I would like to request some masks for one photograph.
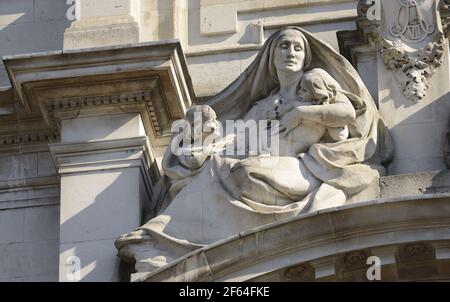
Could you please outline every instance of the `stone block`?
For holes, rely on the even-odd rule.
[[[26,245],[23,243],[16,243],[12,244],[0,244],[0,255],[2,255],[2,258],[0,262],[0,278],[5,279],[20,278],[24,276],[26,268],[26,264],[24,262],[26,255]]]
[[[84,19],[73,22],[71,26],[64,34],[64,49],[78,49],[130,44],[137,43],[139,42],[139,27],[137,22],[130,16],[124,16],[122,17],[108,17],[96,19]]]
[[[437,121],[431,123],[399,124],[394,127],[390,131],[394,142],[395,152],[393,163],[389,167],[389,174],[402,174],[445,169],[443,141],[448,130],[447,122],[441,122]]]
[[[57,281],[58,267],[58,248],[59,244],[58,240],[49,240],[45,241],[39,241],[23,243],[25,248],[23,264],[24,268],[24,272],[23,276],[31,279],[30,277],[38,279],[39,276],[48,275],[53,275],[53,281]]]
[[[412,158],[410,159],[425,157],[439,157],[444,155],[442,141],[448,129],[446,123],[427,123],[403,125],[396,125],[391,131],[395,145],[396,153],[394,159],[403,159]],[[416,139],[420,137],[419,141]]]
[[[34,14],[34,1],[26,0],[4,0],[0,2],[0,26],[4,25],[8,25],[26,22],[33,22]]]
[[[388,171],[387,175],[394,175],[411,174],[424,172],[429,171],[434,171],[439,170],[445,168],[445,163],[443,157],[427,157],[429,158],[421,157],[416,158],[395,159],[389,164]]]
[[[120,235],[136,227],[140,224],[139,182],[140,172],[139,168],[130,168],[117,171],[112,170],[101,172],[91,172],[63,175],[61,179],[61,229],[60,233],[61,243],[66,243],[102,239],[115,239]]]
[[[221,4],[223,5],[206,6],[201,8],[200,12],[200,16],[201,24],[200,31],[202,35],[213,35],[233,33],[237,33],[237,15],[236,6],[232,4]]]
[[[373,71],[376,70],[376,54],[369,54],[367,55],[359,55],[357,58],[357,70],[361,78],[368,89],[372,97],[377,105],[378,107],[378,81],[377,74]]]
[[[0,243],[0,255],[2,255],[2,259],[0,262],[0,281],[38,281],[43,279],[50,281],[56,281],[58,269],[58,250],[59,244],[58,240],[43,240],[39,241],[10,243]],[[0,211],[1,212],[8,212],[9,217],[14,218],[14,214],[10,213],[14,210]],[[8,220],[1,216],[0,224],[8,222]],[[6,238],[0,231],[0,239]],[[14,225],[10,220],[10,226]],[[1,230],[5,229],[1,224]],[[23,212],[24,210],[19,210]]]
[[[128,138],[132,132],[135,136],[145,135],[145,131],[141,120],[139,114],[122,114],[120,115],[90,117],[65,120],[62,121],[62,127],[64,130],[61,137],[61,141],[64,142],[90,141],[97,140]]]
[[[419,196],[425,194],[445,193],[450,192],[450,174],[448,170],[441,171],[437,171],[391,176],[382,177],[380,181],[381,198],[398,198],[408,196]]]
[[[35,5],[34,8],[34,18],[35,22],[49,21],[58,20],[66,20],[67,18],[66,14],[69,7],[65,1],[61,0],[34,0]]]
[[[56,169],[51,156],[50,152],[39,152],[38,154],[38,158],[37,162],[38,166],[38,175],[39,177],[46,176],[50,176],[57,175]]]
[[[9,210],[0,210],[0,244],[13,243],[21,242],[24,240],[25,210],[21,209],[13,209]],[[8,259],[3,258],[4,261]]]
[[[252,53],[247,52],[244,54],[236,53],[221,54],[198,57],[189,57],[188,60],[189,71],[192,78],[194,86],[197,96],[210,96],[214,95],[231,83],[247,66],[243,64],[250,64],[251,60],[246,58],[252,57]],[[214,64],[214,68],[210,67]]]
[[[8,156],[0,157],[0,179],[2,180],[17,179],[28,178],[37,176],[37,153],[32,153],[30,154],[25,154],[12,156]]]
[[[67,273],[71,271],[72,267],[66,264],[70,256],[75,256],[80,259],[81,271],[81,277],[84,282],[110,282],[119,280],[118,271],[119,273],[119,259],[117,256],[117,252],[114,246],[114,239],[109,240],[98,240],[75,243],[62,244],[60,247],[60,268],[59,281],[76,281],[74,280],[70,280]]]
[[[129,15],[131,12],[131,0],[80,0],[80,11],[79,13],[80,19],[95,18],[99,17]]]
[[[0,55],[7,55],[39,52],[62,49],[64,31],[70,24],[70,20],[56,20],[58,21],[44,22],[39,22],[35,23],[31,22],[25,22],[16,24],[9,26],[0,25],[0,39],[2,42],[0,45]],[[16,37],[27,37],[19,39]]]
[[[59,240],[59,206],[54,206],[31,207],[29,208],[24,208],[25,214],[24,241],[28,241],[49,240]]]

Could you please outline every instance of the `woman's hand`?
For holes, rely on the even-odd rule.
[[[288,112],[283,115],[280,121],[279,127],[280,133],[284,133],[281,135],[285,136],[299,125],[300,125],[302,120],[298,108],[294,108],[294,109]]]
[[[279,117],[282,117],[287,113],[291,111],[296,107],[290,103],[280,103],[278,109]]]

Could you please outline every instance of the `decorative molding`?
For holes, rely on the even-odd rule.
[[[97,107],[102,108],[100,107],[118,106],[129,105],[144,104],[148,112],[153,129],[157,137],[163,136],[162,129],[159,119],[159,115],[157,114],[153,100],[152,91],[140,91],[127,93],[92,96],[87,96],[67,98],[52,99],[45,102],[48,113],[53,113],[66,110],[76,110]],[[57,123],[54,120],[53,118],[53,123]],[[50,114],[50,116],[54,116],[54,114]]]
[[[429,79],[433,74],[437,68],[443,64],[442,58],[446,44],[445,35],[441,34],[437,41],[430,42],[425,48],[412,52],[408,52],[402,47],[384,39],[380,40],[381,48],[380,53],[386,69],[392,72],[401,89],[404,96],[414,102],[418,102],[426,96],[427,91],[430,86]]]
[[[39,131],[37,132],[23,133],[3,135],[0,135],[0,147],[24,144],[49,143],[55,142],[60,139],[59,133],[52,131]]]
[[[422,255],[426,253],[428,249],[426,245],[423,243],[415,243],[411,244],[407,244],[404,246],[404,250],[407,256],[414,257],[416,257]]]
[[[120,169],[136,167],[140,168],[148,192],[148,196],[152,196],[154,187],[161,177],[159,170],[156,164],[156,160],[147,137],[142,136],[123,139],[107,140],[102,140],[86,142],[58,143],[49,145],[51,153],[59,174],[67,174],[91,171],[101,171],[115,169]]]
[[[441,0],[440,3],[439,7],[439,11],[441,16],[441,20],[444,34],[448,37],[450,34],[450,0]]]
[[[381,58],[387,70],[391,71],[404,96],[414,102],[419,102],[425,97],[430,86],[429,79],[442,64],[442,58],[447,42],[444,34],[436,24],[431,24],[418,12],[418,25],[412,20],[400,21],[402,10],[406,11],[411,6],[418,9],[424,1],[412,2],[406,2],[402,0],[397,0],[386,3],[394,7],[396,2],[398,11],[395,15],[397,19],[387,25],[387,33],[383,36],[381,25],[382,13],[380,0],[359,0],[358,7],[357,31],[350,31],[338,32],[338,38],[341,52],[355,67],[360,53],[380,52]],[[450,22],[449,0],[443,0],[440,5],[441,19],[444,25]],[[428,44],[424,41],[428,39]]]
[[[58,176],[50,176],[46,177],[41,177],[22,179],[0,181],[0,210],[4,210],[20,208],[55,205],[59,205],[60,199],[59,200],[60,192],[60,181]]]
[[[344,255],[344,264],[349,267],[359,266],[361,265],[365,265],[366,263],[367,256],[364,252],[360,251],[353,251],[355,252],[351,252]]]
[[[388,27],[389,34],[393,37],[398,38],[407,43],[417,43],[422,41],[436,31],[436,25],[429,22],[423,17],[420,6],[427,0],[417,0],[413,1],[407,0],[396,0],[400,6],[397,9],[395,22],[390,24]],[[404,19],[406,15],[408,20],[401,20],[403,15]]]
[[[304,276],[305,273],[307,269],[306,270],[306,266],[302,265],[299,265],[285,269],[284,275],[285,279],[292,281],[297,280]]]
[[[381,19],[381,0],[362,0],[358,2],[357,10],[359,16],[366,16],[367,19],[371,21],[380,21]]]
[[[3,155],[44,151],[48,151],[48,143],[54,143],[60,141],[60,136],[58,131],[48,126],[45,120],[41,117],[34,114],[29,114],[24,112],[17,108],[14,114],[0,115],[0,154]]]
[[[195,97],[185,58],[179,41],[169,41],[147,42],[134,45],[123,45],[108,47],[11,56],[3,58],[5,66],[18,99],[27,113],[43,117],[48,128],[60,131],[60,120],[81,117],[88,117],[127,113],[140,113],[146,134],[149,138],[153,147],[165,146],[169,143],[170,137],[171,123],[175,120],[182,118]]]
[[[336,32],[339,45],[340,53],[346,57],[352,65],[356,68],[357,60],[358,55],[362,53],[376,53],[376,42],[378,41],[380,33],[379,29],[380,25],[380,21],[378,17],[381,13],[380,8],[380,2],[377,0],[359,0],[357,8],[358,16],[356,20],[357,29],[349,31],[340,31]],[[373,18],[369,17],[374,14]]]

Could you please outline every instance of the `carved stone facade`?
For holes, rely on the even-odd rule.
[[[373,256],[380,262],[381,281],[450,281],[449,206],[450,194],[448,122],[450,114],[450,77],[448,47],[450,2],[446,0],[312,0],[308,1],[234,0],[81,0],[73,7],[59,0],[7,1],[0,3],[0,55],[5,56],[0,67],[0,255],[0,281],[373,281],[368,274]],[[363,172],[350,183],[362,182],[363,191],[346,191],[323,182],[312,199],[289,200],[288,210],[260,217],[257,211],[273,211],[277,205],[266,205],[263,198],[247,198],[244,206],[237,195],[230,204],[219,189],[240,176],[237,186],[250,184],[241,172],[255,167],[254,162],[223,177],[226,166],[209,160],[202,185],[193,186],[163,216],[166,204],[161,202],[165,187],[178,173],[164,157],[171,139],[172,122],[183,118],[191,106],[208,103],[216,111],[218,120],[229,116],[228,107],[247,114],[251,102],[261,101],[270,94],[284,102],[287,98],[274,88],[279,85],[268,78],[252,78],[248,68],[274,33],[287,26],[296,26],[313,34],[305,33],[315,56],[305,76],[333,84],[332,92],[344,94],[351,106],[349,117],[354,109],[359,122],[343,126],[351,129],[348,137],[356,139],[366,125],[373,124],[364,147],[345,149],[343,154],[356,154],[360,149],[375,155],[358,163]],[[166,254],[156,253],[152,235],[156,226],[167,225],[159,245],[167,244]],[[185,178],[171,187],[170,195],[175,198]],[[196,238],[207,233],[215,235],[197,245]],[[218,93],[239,76],[233,87],[211,100]],[[67,21],[67,8],[74,12],[77,20]],[[252,91],[250,86],[265,82],[270,83]],[[70,274],[79,259],[78,275]],[[333,79],[325,77],[318,68],[325,70]],[[273,175],[264,171],[265,183]],[[293,172],[280,180],[293,180]],[[248,95],[238,95],[235,91],[250,91]],[[330,127],[323,129],[331,141]],[[328,154],[329,149],[318,149],[319,154]],[[370,122],[360,122],[366,113]],[[308,156],[309,149],[301,152],[301,157]],[[355,70],[340,58],[346,57]],[[378,163],[377,174],[373,174],[373,166]],[[145,222],[160,219],[150,226]],[[329,177],[330,184],[339,177]],[[287,200],[277,195],[279,203]],[[275,176],[274,185],[281,185]]]

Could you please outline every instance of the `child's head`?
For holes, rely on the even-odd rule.
[[[195,105],[190,107],[186,113],[186,120],[193,124],[196,117],[201,117],[203,123],[210,121],[216,120],[216,114],[212,108],[210,106],[206,105]]]
[[[300,84],[300,89],[298,93],[301,98],[306,101],[310,101],[314,104],[320,104],[329,103],[333,101],[336,97],[337,91],[341,89],[339,83],[324,70],[319,68],[316,68],[309,71],[304,75],[302,80]]]
[[[219,122],[216,119],[217,117],[215,112],[210,106],[206,105],[196,105],[190,107],[186,113],[185,120],[190,124],[191,128],[191,138],[196,140],[196,136],[201,135],[203,141],[207,136],[217,132],[220,126]]]

